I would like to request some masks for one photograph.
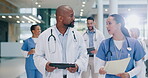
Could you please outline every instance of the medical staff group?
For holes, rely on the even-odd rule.
[[[24,43],[22,47],[23,53],[25,54],[26,58],[26,63],[25,67],[26,67],[27,78],[89,78],[89,74],[94,75],[96,75],[91,77],[94,78],[137,78],[139,74],[144,74],[139,72],[144,71],[146,71],[141,69],[141,66],[143,62],[142,59],[145,55],[145,52],[143,48],[137,40],[130,37],[130,35],[125,27],[125,23],[124,19],[121,15],[117,14],[113,14],[108,16],[108,18],[106,22],[106,27],[109,34],[113,36],[107,39],[104,39],[104,35],[100,31],[95,28],[95,22],[93,18],[88,16],[87,21],[87,26],[88,30],[83,33],[85,34],[82,34],[73,28],[74,26],[74,19],[75,21],[74,13],[73,9],[70,6],[66,5],[62,5],[57,8],[56,13],[56,21],[57,21],[56,25],[49,28],[42,32],[40,35],[34,36],[35,33],[40,33],[40,26],[36,25],[32,28],[31,29],[32,34],[33,32],[33,36],[24,41]],[[111,61],[124,59],[129,57],[131,58],[129,63],[125,71],[125,72],[120,73],[116,74],[108,74],[104,67],[107,61]],[[59,69],[58,67],[50,66],[51,63],[73,64],[76,66],[74,67],[69,67],[65,69]],[[89,48],[91,53],[87,53]]]

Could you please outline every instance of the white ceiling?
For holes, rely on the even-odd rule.
[[[84,9],[84,13],[83,16],[85,17],[89,16],[93,14],[97,14],[97,9],[93,7],[95,6],[93,5],[97,5],[97,0],[8,0],[7,1],[16,6],[19,8],[38,8],[38,6],[34,3],[37,1],[40,5],[41,3],[41,7],[39,8],[56,8],[61,5],[69,5],[73,8],[75,12],[75,16],[78,17],[79,17],[80,13],[80,11],[82,8],[82,2],[85,1],[86,3],[84,8],[82,9]],[[135,13],[143,15],[144,13],[144,16],[147,12],[147,0],[118,0],[119,6],[118,12],[124,14],[131,13]],[[103,0],[104,9],[106,8],[108,9],[109,5],[108,7],[109,3],[109,0]],[[129,12],[126,10],[129,8],[131,8],[131,11]],[[104,14],[106,14],[109,12],[105,12],[104,10]]]

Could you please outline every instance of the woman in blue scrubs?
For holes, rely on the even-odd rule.
[[[23,51],[22,51],[24,55],[26,58],[25,68],[26,70],[27,78],[42,78],[42,74],[38,71],[34,64],[33,56],[35,52],[35,45],[37,41],[37,39],[41,32],[41,29],[39,25],[32,25],[30,29],[30,30],[32,33],[32,37],[29,38],[24,41],[22,48]]]
[[[125,26],[124,18],[121,16],[117,14],[113,14],[109,16],[106,22],[107,26],[106,27],[109,34],[113,36],[112,37],[105,40],[101,43],[98,51],[96,56],[98,57],[101,66],[100,66],[99,70],[99,74],[101,74],[105,75],[105,78],[137,78],[136,75],[141,71],[142,59],[144,57],[145,53],[142,47],[138,41],[136,39],[130,38],[127,29],[123,26]],[[125,72],[114,75],[110,74],[106,74],[106,72],[102,66],[104,66],[107,60],[108,61],[119,60],[130,57],[131,57],[131,59],[127,67]]]

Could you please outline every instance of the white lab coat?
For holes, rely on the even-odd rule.
[[[141,60],[143,61],[142,63],[142,67],[141,71],[137,76],[137,78],[146,78],[145,74],[146,76],[146,64],[145,66],[144,61],[145,61],[148,59],[148,53],[145,42],[142,40],[138,40],[142,46],[144,50],[146,53],[145,57],[144,55],[144,60]]]
[[[63,70],[59,69],[56,69],[52,72],[47,72],[45,69],[46,64],[48,61],[52,63],[62,63],[62,47],[58,36],[55,30],[56,28],[56,26],[52,26],[54,27],[51,27],[46,30],[42,33],[40,35],[37,42],[35,51],[37,52],[34,55],[34,61],[37,68],[43,75],[44,78],[63,78]],[[73,28],[69,28],[68,36],[67,39],[66,56],[67,63],[76,63],[78,66],[78,72],[72,73],[71,74],[68,70],[67,73],[67,78],[78,78],[82,77],[80,76],[82,72],[82,71],[86,71],[88,63],[88,57],[85,44],[83,37],[74,29]],[[51,33],[51,28],[53,32],[52,32],[53,34],[56,38],[56,48],[55,46],[56,51],[54,52],[49,51],[51,50],[55,47],[54,46],[53,40],[54,41],[53,37],[49,39],[51,40],[49,45],[48,44],[48,39]],[[76,41],[75,43],[74,34],[71,32],[74,31],[76,39]],[[49,50],[49,46],[53,46],[53,48],[52,48]]]
[[[101,32],[95,28],[95,33],[93,37],[93,39],[94,43],[93,41],[95,49],[98,50],[101,42],[103,42],[101,41],[105,39],[105,38],[102,32]],[[96,59],[97,59],[96,54],[94,54],[94,55],[94,68],[95,68],[94,72],[96,73],[100,72],[99,71],[98,67],[99,69],[98,65],[99,67],[98,62]],[[86,47],[89,48],[89,37],[87,33],[89,31],[86,31],[86,33],[85,31],[83,35],[84,39],[85,43],[86,43]]]

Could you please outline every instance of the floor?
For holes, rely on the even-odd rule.
[[[24,65],[25,61],[25,58],[0,58],[0,78],[27,78],[25,74],[25,69]]]
[[[27,78],[26,76],[25,69],[25,65],[24,67],[25,63],[25,58],[0,58],[0,78]]]

